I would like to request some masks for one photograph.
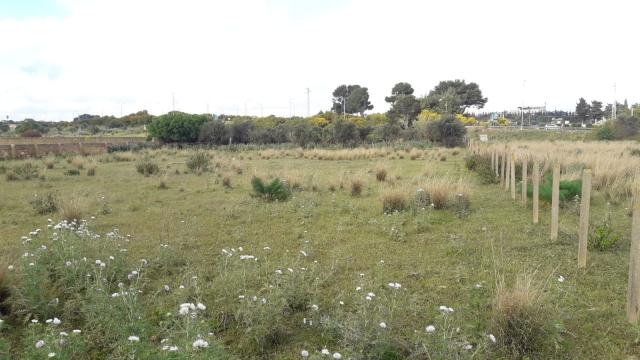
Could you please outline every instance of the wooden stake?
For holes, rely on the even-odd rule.
[[[637,324],[640,310],[640,185],[636,182],[633,201],[633,208],[631,236],[631,241],[628,285],[627,316],[628,321],[632,324]]]
[[[559,208],[559,193],[560,171],[560,164],[554,164],[553,169],[552,194],[551,222],[551,235],[550,233],[551,240],[557,240],[558,236]]]
[[[495,154],[496,159],[495,168],[494,167],[496,176],[498,176],[500,175],[499,168],[499,154],[496,149]]]
[[[505,153],[505,162],[506,166],[505,175],[505,186],[504,190],[507,191],[509,190],[509,185],[511,164],[511,158],[508,153]]]
[[[500,165],[500,175],[499,173],[500,181],[500,186],[503,187],[504,185],[505,171],[505,167],[506,157],[503,152],[502,156],[499,157],[501,158]]]
[[[494,170],[495,168],[495,151],[492,151],[491,156],[491,169]]]
[[[526,208],[527,196],[527,172],[528,162],[526,158],[524,158],[522,162],[522,182],[521,199],[521,203],[522,207]]]
[[[515,190],[516,186],[515,181],[515,172],[516,174],[515,167],[515,163],[516,163],[514,154],[512,152],[510,159],[511,168],[510,173],[510,183],[511,197],[514,202],[516,199],[516,194]]]
[[[587,250],[587,246],[589,223],[590,198],[591,188],[591,169],[586,169],[583,171],[582,188],[582,194],[580,212],[579,244],[578,247],[578,268],[586,268]]]
[[[533,201],[533,223],[536,224],[539,222],[539,175],[540,177],[539,170],[539,164],[538,160],[534,160],[533,167],[532,182],[533,180],[533,193],[532,197]]]

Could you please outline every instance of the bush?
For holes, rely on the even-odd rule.
[[[385,180],[387,176],[387,170],[384,168],[377,168],[375,171],[375,175],[377,180],[381,182],[385,181]]]
[[[218,145],[224,145],[229,143],[229,130],[222,121],[215,120],[213,121],[209,121],[203,124],[200,128],[199,132],[198,141]]]
[[[400,192],[396,191],[397,192],[393,192],[383,195],[383,213],[387,214],[388,213],[399,212],[404,211],[408,209],[408,203],[406,195]]]
[[[358,130],[355,124],[351,121],[339,120],[334,125],[333,131],[334,141],[345,146],[353,146],[357,144],[360,138]]]
[[[36,215],[43,215],[55,212],[58,208],[57,202],[58,202],[56,195],[53,193],[47,193],[46,195],[40,196],[36,195],[30,202],[30,203]]]
[[[454,117],[456,116],[450,115],[443,115],[440,120],[427,123],[426,127],[427,137],[430,141],[439,143],[446,147],[452,147],[461,146],[463,143],[466,130],[463,124]]]
[[[362,192],[364,185],[364,184],[361,180],[357,179],[351,182],[351,195],[354,196],[360,196]]]
[[[581,195],[581,180],[571,180],[569,181],[560,181],[559,186],[559,197],[560,201],[569,201],[576,197]],[[547,174],[544,178],[539,187],[539,200],[550,203],[552,200],[552,174]],[[527,188],[527,197],[533,197],[533,186],[529,185]]]
[[[595,136],[597,140],[615,140],[615,136],[614,134],[612,125],[608,122],[607,122],[595,132]]]
[[[290,198],[291,194],[291,191],[288,186],[277,178],[273,179],[270,183],[265,182],[261,179],[257,177],[252,177],[251,184],[254,191],[254,195],[259,197],[267,201],[284,201]]]
[[[159,172],[159,168],[158,164],[153,161],[152,160],[152,159],[148,157],[143,158],[137,162],[136,167],[136,171],[141,174],[148,177],[148,176],[157,174]]]
[[[149,135],[163,142],[194,142],[198,140],[201,125],[212,118],[207,115],[195,115],[174,111],[167,114],[155,118],[148,127]]]
[[[588,241],[588,248],[600,251],[605,251],[616,247],[622,237],[619,233],[615,232],[609,222],[606,221],[596,226],[594,230],[589,234]]]
[[[474,171],[478,174],[483,184],[494,184],[499,182],[499,179],[496,175],[494,170],[491,166],[491,162],[490,158],[477,155],[471,155],[465,158],[465,165],[469,170]]]
[[[196,173],[197,172],[207,172],[209,165],[209,158],[207,153],[203,152],[198,152],[189,157],[186,163],[187,168],[192,172]]]

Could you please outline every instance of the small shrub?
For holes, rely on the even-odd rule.
[[[633,149],[630,151],[630,155],[635,156],[640,156],[640,149],[639,149],[635,148],[637,149]]]
[[[186,162],[186,166],[191,172],[196,173],[204,172],[208,171],[209,163],[209,159],[208,155],[204,152],[198,152],[189,157],[189,158]]]
[[[151,175],[155,175],[159,172],[159,168],[158,164],[154,162],[151,158],[147,157],[144,157],[144,158],[138,161],[136,165],[136,171],[141,174],[147,177]]]
[[[440,157],[440,161],[442,162],[445,162],[447,159],[445,155],[443,155]]]
[[[594,227],[596,228],[589,234],[588,239],[588,248],[600,251],[605,251],[616,247],[619,242],[621,238],[620,234],[614,231],[610,223],[606,221]]]
[[[408,202],[407,198],[405,194],[397,191],[383,195],[383,212],[386,213],[400,212],[408,209]]]
[[[420,188],[416,191],[414,198],[414,202],[415,208],[420,209],[425,209],[429,207],[431,203],[429,195],[424,189]]]
[[[31,205],[34,211],[37,215],[43,215],[51,213],[57,211],[57,196],[53,193],[47,193],[46,195],[40,196],[36,195],[30,202]]]
[[[385,180],[387,176],[387,170],[384,168],[377,168],[375,172],[376,180],[381,182],[385,181]]]
[[[58,199],[57,204],[58,212],[62,219],[69,221],[77,220],[81,220],[83,213],[78,200],[72,200]]]
[[[96,174],[96,167],[94,164],[87,169],[87,176],[95,176]]]
[[[230,177],[226,176],[224,176],[222,180],[222,185],[226,188],[231,188],[231,181]]]
[[[273,179],[270,183],[265,182],[261,179],[257,177],[252,177],[251,184],[255,195],[264,199],[267,201],[284,201],[290,198],[291,194],[291,191],[288,186],[277,178]]]
[[[161,181],[160,182],[158,188],[162,190],[168,189],[168,188],[165,181],[163,180]]]
[[[357,179],[351,182],[351,195],[354,196],[360,196],[362,192],[364,185],[364,184],[361,180]]]
[[[328,186],[328,190],[331,192],[335,192],[336,190],[336,185],[332,183],[333,184],[329,184]]]
[[[582,185],[581,180],[572,180],[568,181],[560,181],[559,186],[559,197],[560,201],[569,201],[576,197],[581,195]],[[550,203],[552,200],[552,175],[548,174],[539,185],[539,200]],[[527,197],[533,197],[533,188],[531,184],[527,189]]]
[[[23,180],[28,180],[33,179],[38,177],[39,173],[37,168],[30,162],[27,162],[20,165],[15,166],[10,170],[6,174],[6,178],[8,181]]]
[[[76,176],[80,175],[80,171],[77,169],[67,169],[64,173],[65,175],[70,176]]]

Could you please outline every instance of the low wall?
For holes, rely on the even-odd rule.
[[[98,142],[81,142],[41,143],[30,143],[0,144],[0,159],[16,159],[45,156],[50,155],[58,155],[67,153],[71,153],[85,155],[95,155],[105,153],[110,145],[137,144],[147,142],[136,139],[132,141]]]

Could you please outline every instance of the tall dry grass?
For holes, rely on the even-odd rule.
[[[507,148],[514,152],[518,159],[526,158],[530,161],[537,160],[541,163],[541,168],[543,173],[549,169],[552,163],[558,162],[562,168],[562,179],[580,179],[583,167],[591,168],[593,172],[592,182],[595,189],[602,191],[612,199],[621,200],[631,196],[634,179],[640,175],[640,156],[632,154],[634,149],[640,149],[640,145],[635,142],[629,141],[604,142],[542,141],[518,141],[506,144],[502,143],[490,145],[484,149],[488,155],[494,150],[503,151]]]

